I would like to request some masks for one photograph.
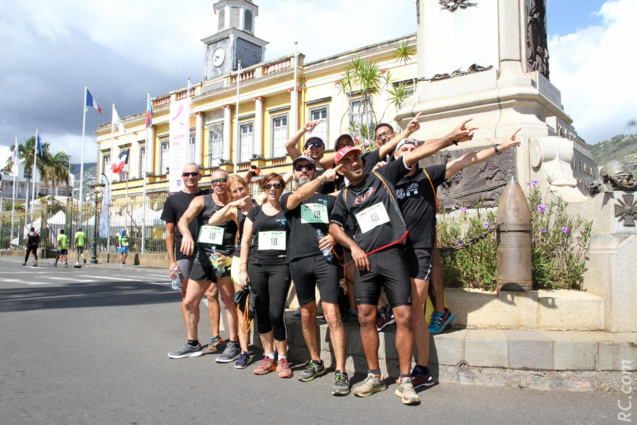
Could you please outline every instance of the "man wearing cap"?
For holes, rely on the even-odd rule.
[[[326,373],[320,354],[319,335],[316,319],[317,307],[315,297],[315,291],[318,286],[321,299],[323,312],[329,328],[336,366],[332,395],[346,395],[350,392],[348,379],[345,369],[345,333],[341,319],[338,303],[339,289],[339,268],[331,249],[335,242],[329,234],[329,216],[336,198],[316,192],[323,184],[334,180],[337,169],[327,170],[316,178],[315,161],[310,157],[300,156],[293,160],[293,176],[300,188],[295,192],[283,194],[280,201],[290,229],[288,241],[287,260],[295,287],[301,311],[303,335],[307,345],[310,357],[299,379],[304,382],[310,381]]]
[[[481,151],[468,153],[450,162],[431,166],[421,170],[416,163],[408,173],[396,183],[395,194],[406,224],[408,235],[406,251],[411,281],[413,301],[412,306],[412,321],[417,353],[417,361],[411,373],[413,388],[435,385],[428,369],[429,351],[429,332],[425,318],[425,307],[432,267],[433,250],[436,239],[436,213],[437,209],[436,188],[459,171],[467,167],[484,161],[519,144],[516,138],[517,130],[513,135],[505,140],[502,144],[487,148]],[[399,143],[394,155],[396,161],[415,151],[420,143],[413,139],[404,139]]]
[[[400,375],[396,392],[405,404],[418,404],[420,400],[413,387],[410,375],[413,340],[411,325],[411,311],[412,297],[409,273],[403,245],[407,236],[406,226],[393,192],[393,185],[409,172],[413,164],[456,142],[469,140],[474,133],[463,123],[448,135],[419,147],[403,156],[401,161],[394,161],[369,174],[365,174],[358,147],[345,147],[337,153],[336,164],[343,167],[338,170],[350,181],[350,185],[338,195],[330,220],[330,233],[337,242],[350,249],[357,271],[355,275],[355,296],[359,317],[361,339],[369,370],[367,379],[353,391],[356,396],[365,397],[386,389],[380,370],[378,359],[379,340],[375,324],[380,289],[384,287],[389,302],[393,309],[396,322],[396,348],[399,357]],[[353,227],[350,238],[343,228],[349,218]],[[409,126],[413,132],[421,128],[416,120],[412,120]]]

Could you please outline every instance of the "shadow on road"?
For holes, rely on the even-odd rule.
[[[106,283],[76,283],[63,286],[47,287],[35,287],[0,290],[0,313],[5,312],[52,309],[77,308],[151,304],[180,302],[180,293],[169,288],[156,285],[137,282],[108,282]]]

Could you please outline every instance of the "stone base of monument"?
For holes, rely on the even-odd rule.
[[[498,386],[509,386],[538,389],[562,389],[576,391],[620,391],[622,374],[637,370],[637,334],[594,331],[497,330],[454,328],[430,337],[430,368],[438,383],[472,384]],[[348,374],[362,376],[367,373],[367,365],[363,354],[358,323],[349,323],[344,326],[347,334],[346,367]],[[379,359],[381,370],[391,383],[399,376],[398,359],[395,347],[395,326],[390,326],[380,333]],[[302,332],[300,320],[287,319],[289,349],[288,356],[294,366],[301,364],[309,359]],[[335,364],[327,324],[319,325],[320,333],[321,358],[332,372]],[[259,346],[258,338],[253,333],[252,344]]]

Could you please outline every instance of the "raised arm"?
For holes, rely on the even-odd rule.
[[[209,219],[208,225],[218,225],[224,223],[233,219],[236,213],[236,209],[242,207],[250,196],[247,196],[236,201],[231,202],[215,212]]]
[[[517,135],[521,128],[520,128],[500,144],[475,152],[470,152],[448,163],[446,167],[445,179],[448,179],[464,168],[477,164],[493,157],[499,153],[508,151],[513,146],[519,146],[521,142],[517,139]]]
[[[467,127],[466,124],[473,119],[468,119],[463,122],[450,133],[447,135],[433,141],[423,144],[417,148],[403,156],[404,162],[407,167],[410,167],[422,159],[434,154],[440,150],[458,142],[464,142],[472,139],[474,131],[478,128],[474,127]]]
[[[311,131],[323,120],[316,120],[314,121],[309,121],[300,129],[285,142],[285,146],[288,153],[292,160],[293,160],[302,155],[297,146],[300,140],[306,133]]]
[[[191,202],[188,208],[179,220],[178,225],[179,230],[182,236],[181,252],[185,255],[191,255],[194,251],[194,242],[193,238],[188,227],[191,221],[203,210],[204,204],[204,196],[196,196]]]
[[[333,181],[335,180],[337,176],[336,172],[342,167],[340,165],[334,168],[325,170],[325,172],[318,177],[302,186],[295,192],[287,198],[286,209],[290,210],[295,208],[317,191],[324,182]]]
[[[404,130],[399,134],[395,134],[395,136],[383,146],[379,147],[379,157],[383,159],[394,151],[398,143],[402,140],[411,136],[412,134],[420,129],[420,125],[418,119],[422,113],[418,113],[408,124],[405,130]]]

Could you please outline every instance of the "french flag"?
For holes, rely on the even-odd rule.
[[[152,124],[152,114],[153,116],[152,104],[150,96],[150,93],[148,93],[147,100],[147,105],[146,120],[145,127],[148,128],[153,125]]]
[[[102,116],[102,111],[101,109],[93,97],[88,89],[86,89],[86,107],[91,107],[99,111],[100,116]]]
[[[129,149],[127,149],[120,152],[118,161],[113,163],[111,167],[113,172],[116,174],[119,174],[127,163],[129,154]]]

